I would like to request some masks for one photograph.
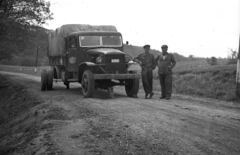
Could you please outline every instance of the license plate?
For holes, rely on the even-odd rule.
[[[114,63],[119,63],[120,62],[119,59],[112,59],[111,62]]]

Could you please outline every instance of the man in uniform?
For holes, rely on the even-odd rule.
[[[158,71],[161,88],[161,95],[160,99],[162,99],[166,98],[168,100],[170,99],[172,91],[172,69],[176,64],[176,63],[175,59],[173,55],[167,52],[168,51],[168,47],[167,45],[163,45],[161,46],[162,50],[162,55],[159,55],[156,59],[157,64],[158,68]]]
[[[142,81],[145,93],[145,99],[152,98],[152,97],[154,94],[152,90],[153,86],[152,87],[153,78],[153,74],[152,70],[155,69],[156,65],[156,62],[154,56],[149,52],[150,50],[150,45],[146,45],[142,48],[144,48],[145,52],[138,55],[134,60],[140,64],[142,68]]]

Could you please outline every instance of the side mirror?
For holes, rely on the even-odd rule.
[[[126,42],[127,46],[129,43],[127,40]]]

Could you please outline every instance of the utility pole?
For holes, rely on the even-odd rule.
[[[37,47],[36,62],[35,63],[35,75],[37,71],[38,58],[38,54],[39,50],[40,47]]]
[[[240,100],[240,37],[239,40],[239,46],[238,50],[237,63],[237,67],[236,82],[236,98]]]

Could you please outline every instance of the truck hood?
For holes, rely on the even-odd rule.
[[[109,55],[121,54],[125,54],[123,52],[117,49],[111,48],[94,48],[92,49],[88,49],[85,51],[89,54],[102,54],[106,55],[111,54]]]

